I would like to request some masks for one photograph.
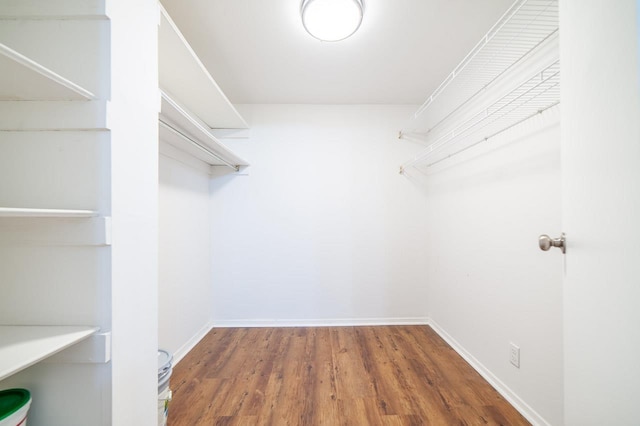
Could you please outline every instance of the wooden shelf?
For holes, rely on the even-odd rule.
[[[106,6],[104,0],[72,0],[74,1],[65,0],[29,1],[22,0],[17,2],[13,1],[8,1],[0,2],[0,16],[4,19],[63,19],[67,20],[71,19],[78,20],[82,19],[87,20],[108,19],[106,12]]]
[[[0,131],[51,131],[55,132],[66,131],[107,131],[107,112],[108,104],[106,100],[78,101],[5,101],[0,102]]]
[[[0,73],[3,77],[0,81],[0,100],[90,100],[96,97],[92,93],[5,45],[0,43]]]
[[[210,133],[205,124],[166,93],[161,91],[162,98],[160,120],[164,125],[160,125],[160,139],[213,166],[222,166],[227,165],[236,166],[247,166],[248,162],[237,155]]]
[[[83,340],[97,332],[100,328],[84,326],[0,326],[0,381],[30,366]]]
[[[86,210],[61,210],[0,208],[0,246],[9,245],[13,246],[38,245],[77,246],[103,246],[111,244],[111,218],[107,216],[97,216],[97,212]]]
[[[77,210],[55,209],[45,209],[23,208],[12,208],[0,207],[0,217],[17,217],[61,218],[82,218],[97,217],[98,212],[90,210]]]
[[[159,33],[159,81],[161,89],[168,93],[185,105],[210,128],[243,129],[249,128],[247,124],[227,98],[164,9],[163,8]]]

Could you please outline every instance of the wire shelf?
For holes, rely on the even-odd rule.
[[[408,168],[414,166],[428,167],[459,153],[513,127],[518,124],[558,104],[560,97],[560,71],[559,60],[542,69],[511,91],[493,103],[457,125],[453,130],[443,135],[430,144],[427,150],[412,160],[401,166],[401,174]]]
[[[411,123],[413,127],[401,133],[412,133],[429,132],[474,98],[548,39],[558,32],[558,0],[517,0],[511,7],[437,88],[414,114]]]

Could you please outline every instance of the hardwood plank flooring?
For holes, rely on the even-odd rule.
[[[381,326],[373,327],[230,328],[214,329],[176,366],[171,379],[173,399],[169,406],[168,426],[221,425],[248,426],[355,426],[378,425],[400,426],[429,425],[526,425],[530,424],[445,342],[429,326]]]

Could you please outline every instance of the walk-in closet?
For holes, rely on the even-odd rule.
[[[260,0],[0,0],[0,423],[18,417],[16,395],[30,395],[22,407],[31,426],[186,425],[237,424],[314,426],[388,424],[633,425],[638,423],[640,325],[640,223],[640,5],[637,1],[555,0]],[[170,385],[159,386],[160,372]]]

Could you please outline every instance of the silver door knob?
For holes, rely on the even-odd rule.
[[[560,238],[552,238],[545,234],[539,236],[539,245],[540,249],[544,251],[548,251],[552,247],[557,247],[561,249],[563,253],[566,253],[565,236],[563,232]]]

